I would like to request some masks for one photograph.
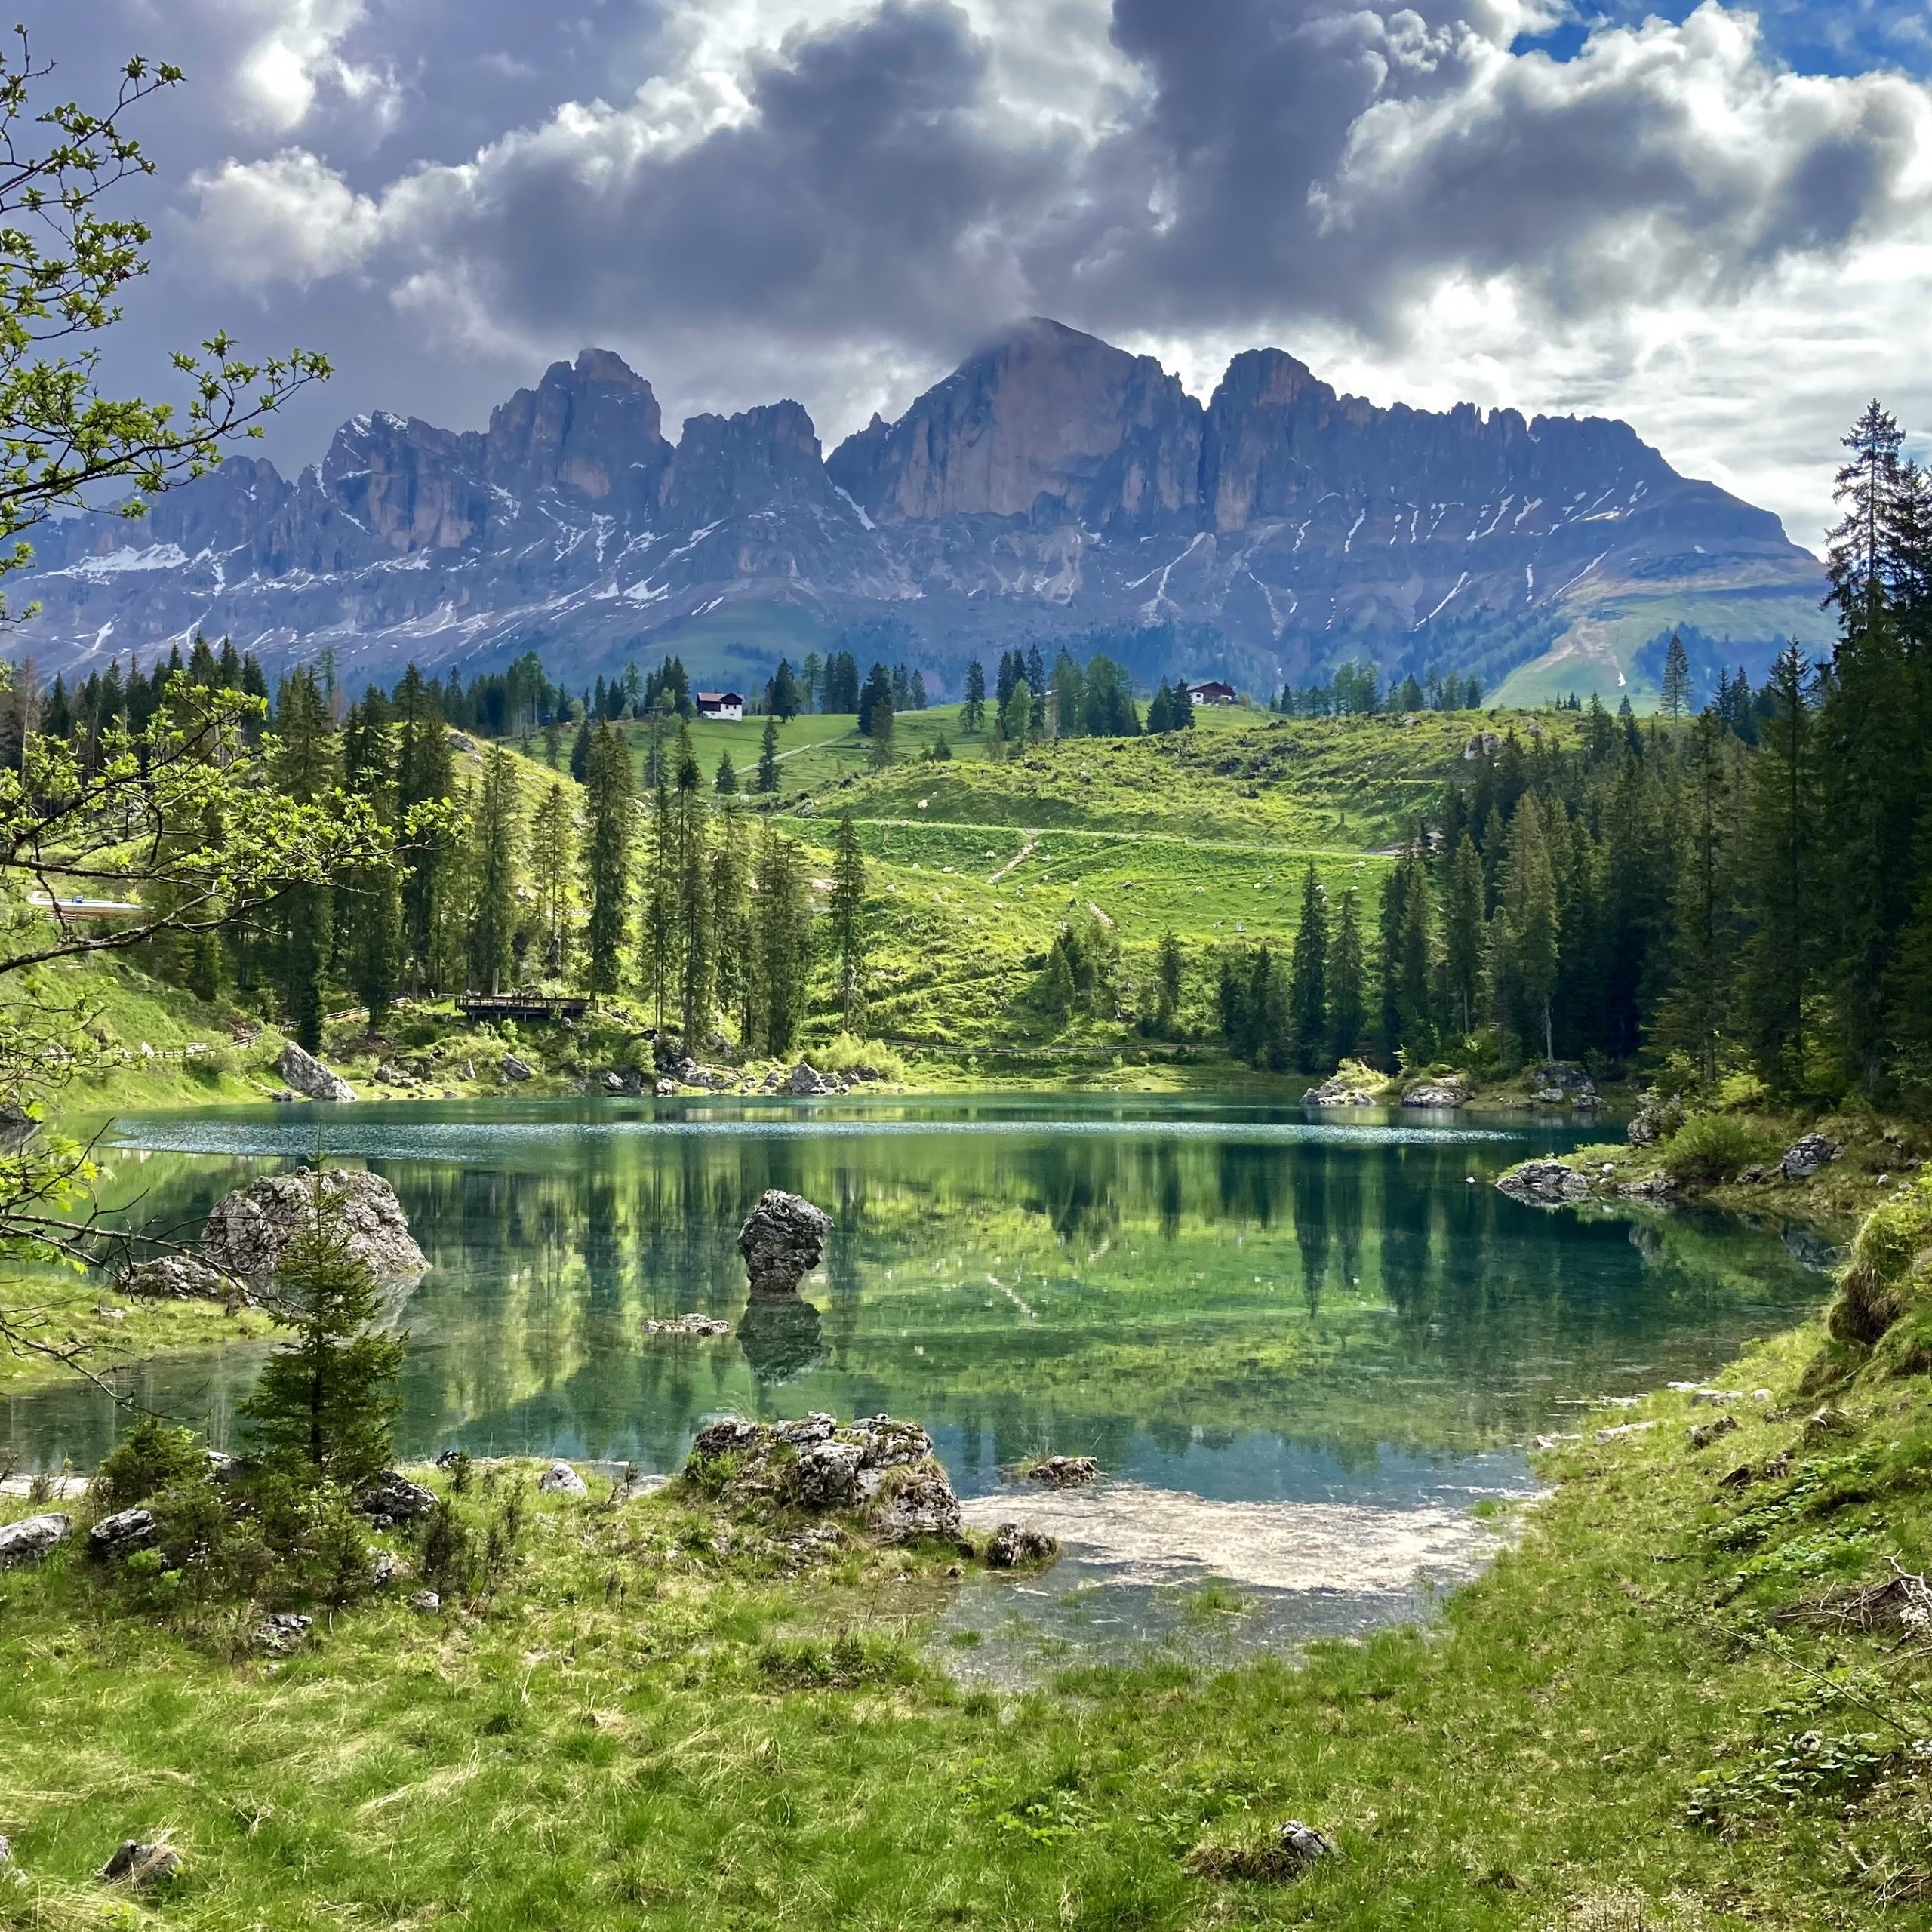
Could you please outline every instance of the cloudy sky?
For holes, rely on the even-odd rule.
[[[616,348],[654,383],[667,417],[795,395],[830,443],[881,408],[890,416],[1005,320],[1040,312],[1160,356],[1204,397],[1235,349],[1269,342],[1373,399],[1621,414],[1677,463],[1775,509],[1814,546],[1826,521],[1835,437],[1867,397],[1882,394],[1915,433],[1932,425],[1932,0],[29,0],[24,13],[55,95],[98,100],[128,51],[178,62],[188,84],[144,109],[137,127],[159,168],[133,200],[156,230],[155,270],[132,297],[112,377],[165,389],[165,349],[227,325],[253,348],[299,343],[328,352],[340,373],[275,427],[269,452],[291,467],[318,454],[335,420],[377,406],[467,427],[548,361],[593,342]]]

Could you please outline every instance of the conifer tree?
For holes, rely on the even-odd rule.
[[[1554,1057],[1552,1004],[1557,983],[1558,934],[1555,891],[1541,811],[1534,798],[1525,801],[1512,819],[1499,918],[1508,1015],[1518,1033],[1540,1044],[1546,1058]]]
[[[1405,865],[1398,865],[1384,883],[1378,921],[1377,961],[1379,1004],[1376,1032],[1383,1063],[1393,1065],[1403,1040],[1401,964],[1407,913],[1407,894],[1412,871]]]
[[[1465,830],[1457,843],[1444,905],[1444,940],[1447,997],[1453,1011],[1453,1023],[1465,1036],[1472,1030],[1481,989],[1486,914],[1484,876],[1481,857],[1470,835]]]
[[[293,1343],[271,1354],[241,1412],[254,1453],[269,1470],[301,1483],[330,1482],[351,1489],[391,1466],[404,1344],[373,1331],[383,1298],[371,1272],[351,1244],[321,1174],[315,1176],[313,1219],[285,1246],[266,1302],[275,1321],[294,1332]]]
[[[752,1008],[755,979],[752,959],[752,943],[749,900],[751,855],[743,811],[736,796],[726,796],[717,815],[716,834],[711,858],[709,920],[716,961],[716,1001],[737,1030],[741,1046],[752,1046]]]
[[[779,728],[776,717],[768,717],[763,731],[755,788],[758,793],[768,795],[776,794],[780,789],[780,775],[778,768]]]
[[[1358,1054],[1367,1021],[1364,949],[1360,931],[1358,896],[1352,887],[1343,893],[1328,956],[1327,976],[1329,1002],[1329,1052],[1337,1062]]]
[[[968,663],[965,675],[961,726],[965,734],[978,734],[984,727],[986,688],[983,666],[977,657]]]
[[[531,822],[530,862],[538,917],[538,943],[542,977],[561,980],[567,972],[571,951],[571,881],[577,867],[577,832],[570,795],[560,780],[548,783]]]
[[[399,813],[448,798],[451,787],[451,761],[445,724],[431,687],[413,663],[408,666],[395,693],[395,789]],[[403,941],[409,984],[419,995],[431,979],[439,901],[450,851],[450,838],[441,835],[418,839],[410,853],[401,888]]]
[[[709,816],[704,798],[701,773],[690,738],[688,724],[680,724],[675,762],[675,787],[672,799],[676,874],[676,917],[678,929],[681,971],[678,988],[681,1032],[687,1052],[697,1054],[709,1035],[715,1001],[715,955],[710,922]]]
[[[467,955],[470,984],[480,991],[498,994],[512,971],[518,918],[516,894],[524,865],[526,825],[515,757],[506,748],[495,744],[485,753],[470,829],[474,883]]]
[[[1156,965],[1155,1017],[1156,1030],[1163,1038],[1173,1038],[1177,1034],[1183,988],[1184,958],[1180,940],[1171,931],[1164,932],[1159,943]]]
[[[622,981],[623,953],[629,924],[632,863],[635,831],[633,768],[628,748],[609,724],[600,724],[591,742],[586,761],[586,824],[583,864],[589,900],[586,933],[586,984],[592,995],[608,995],[617,991]]]
[[[1324,1055],[1330,1036],[1327,977],[1329,944],[1326,903],[1314,862],[1309,861],[1303,881],[1300,915],[1291,956],[1288,1004],[1289,1051],[1295,1065],[1304,1072],[1314,1070]]]
[[[863,1027],[870,930],[866,900],[867,880],[864,853],[849,812],[841,817],[835,840],[832,888],[829,905],[829,939],[834,963],[835,991],[840,1004],[844,1031],[857,1035]]]
[[[275,743],[270,765],[278,789],[300,804],[319,804],[335,792],[340,783],[339,744],[321,688],[308,667],[299,667],[282,684],[276,709]],[[334,894],[328,887],[305,884],[292,887],[280,903],[281,994],[295,1038],[312,1053],[321,1047],[324,973],[332,946]]]
[[[592,708],[587,706],[574,740],[569,764],[570,774],[574,781],[580,784],[587,783],[589,758],[592,742]]]
[[[1673,950],[1670,992],[1661,1005],[1657,1034],[1661,1044],[1682,1051],[1695,1063],[1706,1086],[1715,1081],[1729,1013],[1738,937],[1734,915],[1737,896],[1730,870],[1733,857],[1730,788],[1726,742],[1714,712],[1706,709],[1694,722],[1687,750],[1687,780],[1682,801],[1683,849],[1672,900]]]
[[[401,976],[401,880],[397,862],[392,859],[357,868],[350,874],[343,898],[346,915],[349,983],[367,1011],[368,1029],[372,1033],[386,1026]],[[378,821],[393,832],[397,823],[395,756],[387,700],[372,685],[360,704],[351,708],[343,739],[345,781],[350,795],[367,799]]]
[[[714,790],[721,796],[736,795],[739,789],[737,777],[728,749],[721,752],[714,779]]]
[[[1064,738],[1077,735],[1080,728],[1082,678],[1078,664],[1069,650],[1063,648],[1055,663],[1053,678],[1056,736]]]
[[[1691,700],[1690,672],[1687,654],[1680,635],[1674,630],[1669,640],[1662,675],[1660,709],[1663,715],[1674,721],[1680,721],[1687,713]]]
[[[869,761],[871,770],[884,770],[894,762],[895,755],[896,718],[890,691],[876,695],[871,715],[872,749]]]
[[[668,786],[661,777],[654,791],[646,854],[647,875],[645,884],[641,977],[652,1004],[654,1023],[662,1029],[667,1002],[675,995],[680,976],[678,841],[673,808]]]
[[[787,1055],[794,1048],[804,1014],[811,961],[810,903],[801,858],[797,845],[768,820],[761,843],[755,882],[753,961],[756,976],[755,1000],[764,1051],[774,1056]]]

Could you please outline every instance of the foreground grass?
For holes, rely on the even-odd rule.
[[[1081,1669],[1014,1695],[961,1687],[924,1638],[949,1590],[945,1555],[844,1551],[798,1579],[775,1575],[759,1541],[675,1491],[617,1509],[561,1500],[540,1506],[523,1564],[491,1599],[432,1617],[394,1605],[323,1617],[309,1648],[281,1663],[248,1656],[219,1616],[165,1623],[118,1606],[78,1559],[0,1579],[0,1821],[17,1862],[0,1885],[0,1923],[57,1927],[158,1922],[194,1927],[392,1925],[451,1918],[472,1927],[1383,1926],[1872,1926],[1920,1924],[1932,1885],[1932,1810],[1910,1742],[1932,1728],[1916,1689],[1920,1638],[1778,1616],[1838,1586],[1926,1565],[1931,1435],[1918,1383],[1856,1389],[1809,1437],[1798,1380],[1817,1339],[1808,1334],[1762,1351],[1730,1380],[1774,1392],[1730,1404],[1741,1427],[1698,1450],[1687,1432],[1718,1411],[1666,1394],[1633,1416],[1653,1428],[1565,1448],[1551,1460],[1560,1484],[1489,1576],[1451,1601],[1441,1625],[1204,1675],[1157,1657],[1137,1670]],[[1252,1842],[1290,1814],[1332,1832],[1345,1854],[1291,1884],[1195,1876],[1191,1850]],[[91,1876],[122,1838],[168,1835],[184,1874],[167,1894],[118,1903]],[[1717,1491],[1719,1475],[1791,1450],[1793,1467],[1736,1493]]]

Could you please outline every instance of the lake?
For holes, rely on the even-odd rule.
[[[389,1179],[433,1267],[398,1316],[410,1338],[399,1448],[413,1460],[451,1447],[675,1469],[707,1417],[891,1412],[927,1426],[975,1521],[1025,1512],[1069,1543],[1069,1577],[1147,1593],[1177,1576],[1232,1576],[1297,1628],[1354,1627],[1480,1561],[1489,1537],[1470,1507],[1532,1489],[1524,1447],[1537,1432],[1571,1429],[1590,1400],[1701,1377],[1820,1303],[1827,1286],[1776,1234],[1716,1215],[1546,1212],[1511,1202],[1490,1184],[1504,1166],[1604,1134],[1561,1123],[1507,1124],[1153,1096],[992,1097],[804,1103],[741,1099],[248,1108],[123,1118],[104,1193],[158,1226],[191,1230],[226,1189],[326,1150]],[[805,1195],[835,1219],[826,1261],[795,1309],[746,1312],[736,1230],[761,1191],[776,1186]],[[115,1411],[99,1394],[64,1385],[5,1401],[0,1453],[23,1466],[92,1466],[114,1438]],[[251,1343],[122,1372],[144,1404],[195,1420],[220,1443],[265,1346]],[[1011,1484],[1014,1463],[1054,1451],[1097,1456],[1111,1480],[1094,1496],[1050,1499]],[[697,1309],[733,1324],[718,1340],[646,1335],[645,1321]]]

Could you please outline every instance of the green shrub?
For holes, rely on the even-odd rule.
[[[1829,1320],[1829,1333],[1840,1341],[1867,1345],[1876,1343],[1920,1298],[1920,1285],[1932,1263],[1932,1180],[1923,1176],[1871,1211],[1858,1230]]]
[[[1767,1149],[1760,1135],[1744,1121],[1730,1115],[1707,1113],[1690,1116],[1664,1144],[1660,1152],[1664,1168],[1679,1184],[1714,1184],[1735,1177],[1740,1170],[1766,1157]]]
[[[877,1076],[897,1081],[906,1080],[908,1071],[902,1056],[891,1047],[842,1032],[811,1053],[813,1063],[820,1072],[848,1075],[863,1069]]]
[[[208,1472],[206,1457],[192,1430],[149,1415],[139,1420],[103,1461],[89,1491],[97,1512],[102,1516],[142,1504],[163,1491],[185,1483],[206,1480]]]

